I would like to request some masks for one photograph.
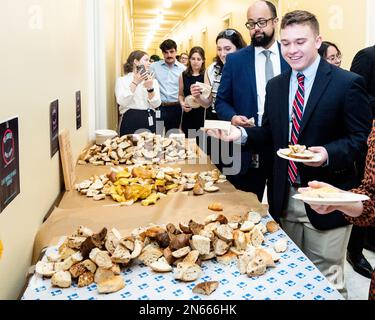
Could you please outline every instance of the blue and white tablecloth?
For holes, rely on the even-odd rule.
[[[110,294],[98,294],[95,283],[79,289],[76,285],[66,289],[51,287],[51,280],[35,274],[31,277],[22,299],[27,300],[41,299],[46,300],[56,299],[61,300],[76,300],[80,299],[97,300],[119,300],[123,299],[140,300],[171,300],[175,299],[196,300],[210,299],[225,300],[337,300],[345,299],[340,294],[301,251],[288,237],[282,229],[272,234],[266,233],[264,247],[272,246],[278,239],[286,237],[288,241],[288,250],[280,255],[280,259],[275,268],[267,268],[267,272],[259,277],[250,277],[240,274],[237,265],[234,261],[228,265],[224,265],[214,260],[202,262],[202,277],[196,281],[189,283],[181,282],[174,279],[172,273],[155,273],[148,267],[142,264],[134,265],[128,268],[124,268],[121,273],[125,280],[125,288],[118,292]],[[204,281],[219,281],[219,287],[209,296],[199,295],[192,293],[192,288],[198,283]],[[273,218],[268,216],[261,221],[265,223]],[[47,248],[48,251],[57,250],[57,246]]]

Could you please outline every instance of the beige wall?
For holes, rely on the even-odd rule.
[[[121,61],[122,66],[125,62],[128,56],[133,50],[133,41],[131,29],[130,8],[130,1],[125,1],[125,3],[123,7],[122,16],[123,24],[122,35],[123,43]],[[123,75],[123,70],[121,70],[121,71]],[[154,53],[149,53],[152,54]]]
[[[19,115],[20,173],[21,192],[0,215],[0,239],[5,247],[0,262],[0,299],[16,299],[25,282],[25,276],[29,266],[34,238],[43,218],[59,194],[63,186],[59,153],[50,159],[49,122],[49,105],[54,99],[59,99],[59,128],[69,128],[74,159],[89,141],[89,117],[93,116],[96,101],[92,94],[93,71],[89,61],[94,61],[92,46],[89,42],[88,6],[92,0],[0,0],[1,8],[0,36],[1,41],[0,60],[1,87],[0,102],[0,121]],[[105,54],[102,59],[105,66],[105,102],[101,107],[107,110],[109,126],[115,127],[115,104],[113,95],[115,76],[120,73],[116,65],[116,59],[121,56],[121,52],[116,53],[118,46],[118,36],[115,16],[118,11],[119,0],[106,0],[103,15],[105,23],[104,37],[101,39]],[[81,90],[82,100],[82,127],[77,131],[75,127],[75,94],[76,90]]]
[[[307,10],[315,14],[319,21],[321,29],[321,33],[323,40],[327,40],[333,42],[339,47],[343,54],[342,68],[350,69],[351,62],[356,52],[366,46],[366,0],[317,0],[313,1],[305,0],[280,0],[283,13],[293,10],[300,9]]]
[[[343,54],[344,58],[342,67],[349,68],[352,59],[357,51],[365,46],[366,34],[366,0],[360,0],[354,1],[349,0],[276,0],[273,3],[277,4],[279,17],[289,11],[297,9],[308,10],[316,14],[321,26],[321,33],[324,39],[337,43]],[[250,41],[249,32],[244,25],[246,21],[246,12],[249,5],[255,1],[231,0],[206,0],[201,3],[174,32],[167,36],[176,41],[179,46],[179,51],[189,51],[189,38],[193,45],[202,45],[201,34],[203,29],[207,29],[208,46],[205,46],[207,62],[209,63],[215,55],[215,39],[217,35],[224,27],[223,18],[229,15],[231,19],[230,27],[237,29],[244,37],[247,43]]]

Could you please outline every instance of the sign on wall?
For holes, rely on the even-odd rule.
[[[2,212],[7,206],[20,192],[19,167],[19,153],[18,130],[18,117],[13,118],[0,124],[1,151],[0,172],[0,212]]]
[[[59,149],[58,135],[59,129],[58,122],[59,124],[58,117],[58,100],[54,100],[50,105],[50,139],[51,159],[54,155]]]
[[[80,129],[82,124],[81,115],[81,92],[79,91],[77,91],[75,95],[76,99],[76,128],[78,131],[79,127]]]

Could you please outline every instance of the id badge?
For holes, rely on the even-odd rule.
[[[156,110],[155,113],[156,118],[159,119],[161,118],[161,111],[160,110]]]
[[[148,120],[149,126],[153,126],[154,124],[153,118],[150,114],[148,117]]]
[[[259,168],[259,154],[252,154],[251,165],[252,168]]]

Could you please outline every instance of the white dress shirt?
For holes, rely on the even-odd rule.
[[[303,114],[304,114],[306,107],[312,88],[320,61],[320,55],[317,55],[316,59],[310,66],[305,69],[301,71],[297,71],[293,70],[290,78],[289,91],[289,140],[287,141],[291,141],[292,120],[293,108],[293,103],[298,87],[297,72],[301,73],[305,76],[304,81],[304,101]]]
[[[152,73],[154,71],[155,77],[158,81],[160,85],[160,89],[161,101],[166,102],[178,102],[179,84],[179,77],[186,68],[184,65],[177,61],[171,66],[167,64],[164,60],[160,60],[151,64],[150,69]]]
[[[255,61],[256,83],[257,94],[258,110],[258,126],[261,126],[262,121],[262,117],[264,112],[265,94],[266,94],[265,87],[266,87],[265,68],[266,58],[263,52],[265,49],[262,47],[255,47]],[[272,62],[274,76],[281,74],[280,54],[277,41],[275,41],[272,46],[268,49],[266,49],[270,51],[270,58]]]
[[[154,109],[160,106],[161,102],[160,95],[160,91],[158,82],[155,78],[153,81],[154,95],[152,99],[148,100],[148,93],[146,88],[144,87],[143,82],[138,85],[133,93],[130,88],[131,84],[135,75],[131,72],[122,77],[119,77],[116,82],[115,90],[116,100],[119,105],[120,114],[123,114],[130,109],[145,110]]]

